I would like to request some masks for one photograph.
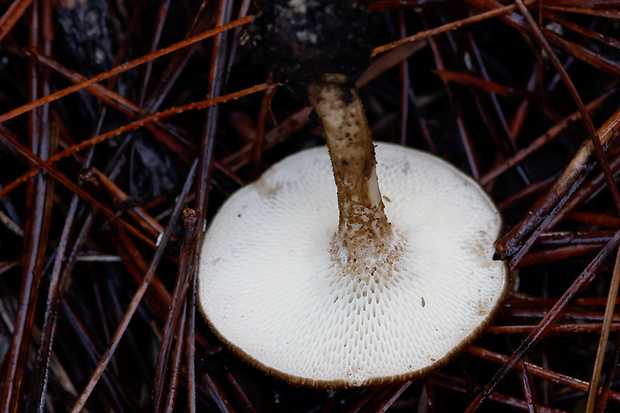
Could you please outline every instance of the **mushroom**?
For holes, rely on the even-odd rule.
[[[337,192],[326,147],[310,149],[288,157],[268,170],[258,181],[243,188],[227,200],[213,220],[204,240],[201,259],[199,297],[202,310],[212,329],[242,358],[265,371],[295,384],[323,388],[360,386],[390,382],[419,376],[445,363],[484,329],[501,301],[506,289],[506,270],[503,262],[493,261],[494,245],[502,221],[491,200],[474,181],[440,159],[419,151],[381,142],[376,148],[380,181],[393,239],[371,236],[382,232],[364,212],[369,209],[356,203],[350,209],[353,216],[339,221]]]
[[[303,151],[275,164],[256,182],[246,186],[229,198],[211,222],[201,252],[199,297],[201,309],[213,331],[241,358],[271,374],[297,385],[326,388],[374,385],[418,377],[444,364],[484,329],[501,302],[507,288],[507,271],[503,262],[493,260],[494,245],[501,226],[501,216],[490,199],[476,182],[439,158],[394,144],[380,143],[373,145],[361,101],[346,74],[329,72],[307,83],[307,95],[322,123],[327,146]],[[296,7],[304,0],[294,0]]]

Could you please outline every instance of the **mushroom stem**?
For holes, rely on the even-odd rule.
[[[393,246],[393,232],[385,214],[382,198],[377,181],[375,151],[363,106],[356,91],[346,86],[346,76],[337,74],[330,74],[323,77],[323,81],[311,83],[308,87],[309,99],[321,120],[332,164],[335,181],[337,188],[339,211],[339,225],[334,241],[334,245],[340,258],[346,262],[369,258],[378,259],[390,252]]]

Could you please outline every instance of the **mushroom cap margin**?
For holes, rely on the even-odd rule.
[[[256,182],[235,193],[224,205],[214,219],[205,239],[201,261],[199,298],[204,315],[214,332],[244,360],[268,373],[297,385],[320,388],[331,388],[376,385],[419,377],[446,363],[484,330],[501,303],[508,285],[506,265],[492,260],[493,244],[501,227],[501,219],[491,200],[473,180],[439,158],[409,148],[383,143],[377,145],[377,171],[388,217],[396,230],[405,233],[407,240],[405,262],[419,261],[416,256],[431,249],[439,253],[435,260],[412,271],[399,269],[405,274],[395,282],[392,276],[385,282],[374,282],[372,277],[362,283],[343,277],[339,280],[330,279],[328,245],[338,225],[336,192],[326,148],[314,148],[292,156],[275,165]],[[495,279],[492,289],[475,302],[457,304],[462,291],[478,290],[483,287],[467,285],[469,278],[463,281],[458,267],[448,283],[458,290],[446,300],[441,299],[449,287],[438,287],[434,281],[416,282],[430,268],[442,272],[455,270],[452,259],[461,254],[483,257],[484,264],[467,269]],[[434,309],[449,313],[447,324],[462,333],[458,338],[446,337],[448,326],[426,321],[418,330],[444,344],[419,344],[416,331],[405,334],[405,344],[386,344],[386,337],[391,334],[402,335],[401,316],[421,317]],[[267,275],[291,264],[297,270],[310,264],[321,269],[294,284],[292,293],[284,294],[274,301],[268,289]],[[382,326],[373,325],[364,318],[370,313],[382,315],[385,309],[378,302],[388,300],[392,288],[398,284],[422,288],[405,303],[397,306],[407,313],[384,320]],[[321,304],[313,308],[314,314],[297,317],[295,322],[281,321],[259,327],[257,323],[271,313],[292,314],[316,290],[324,293],[327,284],[338,285],[345,290],[319,299]],[[354,361],[347,361],[342,341],[333,334],[313,335],[327,320],[320,315],[328,308],[343,308],[347,314],[336,317],[340,332],[356,343],[349,344],[348,354],[355,354]],[[310,227],[311,234],[285,243],[283,248],[269,246],[244,226],[251,217],[260,218],[259,233],[271,237],[281,237],[280,231],[298,233],[303,228]],[[395,363],[396,369],[380,369],[378,374],[368,374],[370,353],[380,358],[380,365],[390,364],[386,359],[392,350],[410,348],[408,361]],[[457,180],[451,188],[440,190],[443,195],[416,207],[410,206],[426,193],[439,188],[446,177],[435,177],[435,168]],[[310,365],[302,357],[309,352],[328,355],[328,360],[297,373],[286,367],[287,363]],[[309,193],[308,186],[322,188],[320,196],[314,193],[302,201],[293,202],[284,198],[287,188]],[[490,223],[482,229],[469,229],[468,218],[481,208]],[[283,206],[293,207],[297,221],[311,221],[310,225],[299,225],[282,218]],[[454,227],[464,227],[473,232],[473,238],[466,241],[453,240]],[[222,309],[243,308],[244,313],[236,316],[213,314],[213,301]],[[411,186],[412,177],[427,188],[404,197],[402,188]],[[435,218],[444,208],[456,208],[457,214],[450,218]],[[479,314],[473,322],[459,323],[461,313]],[[248,255],[255,261],[241,265],[234,264],[235,257]],[[224,267],[233,273],[218,281],[207,277],[224,272]],[[297,278],[284,269],[277,283]],[[274,361],[267,355],[275,348],[285,354]],[[287,332],[295,329],[302,330],[302,338],[294,339]],[[434,221],[435,235],[421,228]],[[330,376],[325,370],[337,364],[340,370]],[[281,230],[273,230],[273,222],[286,221]],[[376,292],[389,292],[373,300],[367,298]],[[311,370],[319,370],[322,376],[308,377]],[[265,203],[258,212],[251,212],[257,203]],[[275,249],[285,255],[280,259],[274,260]],[[360,346],[370,347],[370,351],[361,356]],[[243,336],[258,340],[248,346]],[[444,248],[461,250],[458,254],[445,252]],[[404,212],[397,207],[399,202],[408,205]],[[241,291],[232,289],[224,291],[236,282]],[[309,349],[291,351],[308,343]],[[362,316],[361,333],[356,313]],[[415,222],[403,225],[412,215]],[[231,318],[233,322],[226,326],[222,321]],[[468,208],[465,198],[476,204]],[[252,292],[260,293],[254,298],[248,296]],[[434,247],[433,240],[444,243]],[[368,340],[378,330],[380,334]],[[314,247],[318,252],[308,253]]]

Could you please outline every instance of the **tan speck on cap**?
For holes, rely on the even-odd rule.
[[[316,148],[296,154],[275,165],[256,182],[238,191],[223,205],[206,234],[201,257],[199,297],[202,310],[213,330],[239,355],[259,368],[298,385],[328,388],[380,384],[419,376],[442,364],[483,330],[502,299],[507,285],[505,264],[493,260],[493,244],[500,230],[501,218],[493,203],[475,182],[444,161],[418,151],[390,144],[378,144],[376,149],[378,177],[388,219],[401,239],[399,259],[386,265],[369,265],[349,272],[329,251],[338,225],[337,195],[327,148]]]

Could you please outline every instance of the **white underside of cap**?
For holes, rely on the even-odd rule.
[[[492,202],[475,182],[442,160],[415,150],[389,144],[377,144],[377,173],[387,215],[395,230],[405,238],[405,250],[388,277],[359,282],[341,274],[329,253],[331,242],[338,225],[336,189],[326,148],[316,148],[294,155],[275,165],[256,182],[241,189],[228,200],[214,219],[204,241],[200,269],[199,297],[203,312],[217,333],[232,346],[272,372],[286,376],[301,384],[326,386],[331,382],[351,386],[377,383],[395,376],[412,376],[443,360],[484,326],[507,286],[505,264],[493,260],[493,244],[500,230],[501,219]]]

